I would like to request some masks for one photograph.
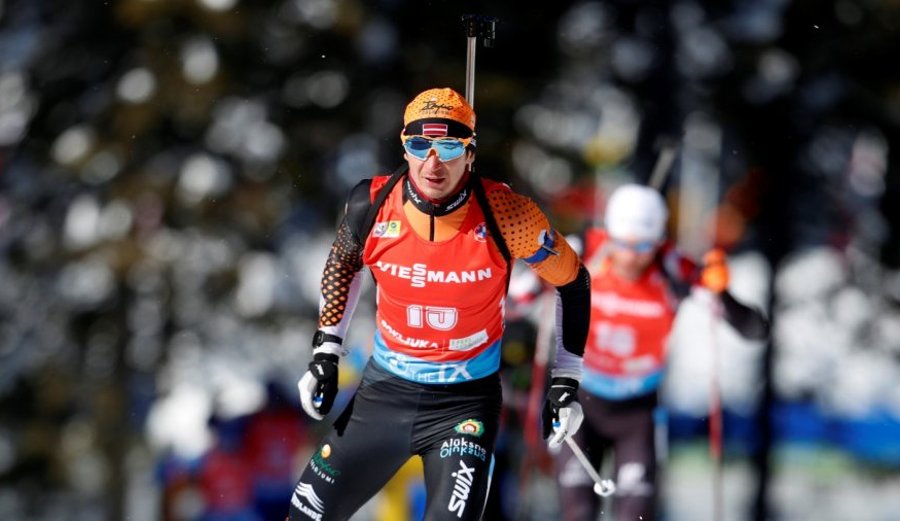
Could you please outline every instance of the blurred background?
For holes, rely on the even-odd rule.
[[[747,343],[713,319],[705,302],[686,300],[672,336],[672,358],[659,425],[663,461],[663,520],[712,520],[714,484],[722,484],[725,520],[900,520],[900,154],[900,2],[893,0],[623,0],[540,3],[372,0],[0,0],[0,518],[12,520],[281,520],[299,472],[326,425],[308,421],[299,408],[295,384],[308,364],[320,276],[349,186],[402,162],[398,137],[405,103],[425,87],[446,86],[465,91],[466,39],[459,16],[473,12],[499,17],[493,47],[478,46],[474,104],[478,115],[478,171],[535,198],[563,233],[576,233],[599,216],[610,188],[624,181],[646,182],[666,143],[678,146],[664,187],[673,215],[670,232],[689,255],[718,244],[730,253],[733,293],[765,310],[773,324],[768,342]],[[513,289],[504,355],[504,425],[487,519],[555,519],[558,509],[547,460],[527,413],[535,345],[547,328],[539,319],[546,304],[525,274]],[[423,493],[414,462],[354,518],[402,520],[420,516]],[[373,302],[369,287],[346,339],[355,352],[342,362],[342,401],[346,401],[371,348]],[[725,407],[725,453],[721,474],[707,452],[710,382],[717,378]]]

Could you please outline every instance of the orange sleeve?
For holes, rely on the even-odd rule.
[[[533,200],[520,194],[515,193],[504,185],[496,184],[487,191],[488,199],[498,225],[511,254],[515,258],[525,260],[537,275],[553,286],[561,286],[573,281],[578,273],[580,262],[574,251],[562,235],[554,230],[545,215]],[[554,252],[533,262],[528,261],[541,255],[543,240],[547,233],[552,234]]]

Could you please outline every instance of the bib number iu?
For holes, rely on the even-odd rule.
[[[431,306],[413,305],[407,307],[407,325],[414,328],[422,328],[426,325],[433,329],[441,331],[448,331],[452,329],[456,326],[458,319],[458,312],[456,308]]]

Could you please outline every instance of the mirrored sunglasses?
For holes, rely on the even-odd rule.
[[[652,252],[657,246],[657,241],[646,241],[634,242],[615,238],[611,238],[611,241],[614,246],[619,249],[628,249],[639,254],[644,254]]]
[[[470,139],[444,138],[436,139],[432,139],[420,136],[403,136],[403,146],[408,153],[420,160],[426,160],[429,154],[431,149],[434,149],[440,161],[445,162],[459,158],[463,155]]]

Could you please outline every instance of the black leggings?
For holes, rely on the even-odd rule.
[[[602,399],[580,390],[579,399],[584,411],[584,421],[580,429],[573,437],[592,462],[595,469],[601,467],[603,451],[610,447],[613,452],[617,490],[614,496],[613,509],[617,520],[636,520],[653,521],[655,517],[656,491],[656,464],[654,412],[658,402],[655,394],[622,401],[611,401]],[[601,499],[593,493],[593,482],[567,445],[564,444],[555,459],[563,521],[593,521],[597,519]]]
[[[493,464],[493,455],[502,398],[499,377],[496,373],[476,381],[447,385],[419,384],[401,379],[389,373],[370,360],[363,374],[359,389],[305,467],[291,499],[290,520],[346,520],[378,491],[411,456],[418,455],[423,459],[427,500],[425,520],[479,520],[487,498]]]

